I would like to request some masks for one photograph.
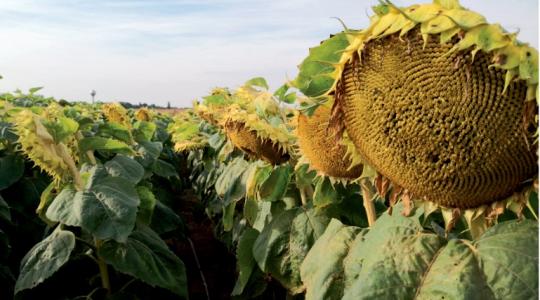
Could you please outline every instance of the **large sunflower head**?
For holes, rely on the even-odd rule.
[[[360,31],[349,30],[332,37],[310,52],[310,56],[301,64],[296,86],[313,100],[307,108],[309,113],[326,100],[332,102],[334,114],[330,124],[333,132],[346,134],[354,144],[363,160],[410,197],[427,200],[443,207],[462,209],[477,208],[505,199],[531,182],[537,171],[536,145],[533,137],[537,129],[538,51],[518,41],[515,34],[506,32],[498,24],[489,24],[483,16],[461,7],[457,1],[433,1],[435,3],[399,8],[389,3],[377,6],[368,28]]]

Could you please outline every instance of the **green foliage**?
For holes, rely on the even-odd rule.
[[[294,82],[296,87],[305,95],[309,97],[317,97],[325,94],[334,84],[337,79],[333,72],[336,70],[333,64],[337,64],[341,60],[342,52],[349,44],[346,33],[339,33],[322,42],[319,46],[310,49],[309,55],[302,63],[299,68],[300,72]]]
[[[303,288],[300,276],[300,265],[310,249],[315,242],[323,233],[329,221],[328,217],[314,209],[295,208],[295,209],[285,211],[270,222],[262,231],[256,240],[253,246],[253,257],[259,266],[263,271],[271,274],[294,294],[302,292]]]
[[[145,227],[139,227],[131,234],[125,243],[120,243],[113,240],[106,241],[99,250],[98,254],[119,271],[133,276],[153,286],[159,286],[170,290],[183,298],[187,298],[187,281],[184,263],[175,255],[170,251],[166,245],[155,232]]]
[[[24,162],[23,158],[17,155],[12,154],[0,157],[0,191],[10,186],[21,178],[24,172]]]
[[[127,144],[123,142],[111,138],[97,137],[86,137],[79,142],[79,149],[84,152],[86,151],[101,150],[112,151],[110,152],[129,155],[133,155],[134,153],[133,149]]]
[[[33,288],[51,276],[67,262],[75,246],[75,237],[72,232],[63,230],[56,230],[49,236],[37,244],[26,254],[21,263],[21,270],[15,286],[15,293],[20,292],[21,290]]]
[[[526,220],[503,222],[491,228],[475,241],[455,239],[446,240],[439,235],[425,232],[419,221],[420,210],[413,217],[404,217],[397,211],[391,216],[387,214],[380,217],[370,230],[342,225],[338,220],[333,220],[308,254],[301,267],[301,275],[307,289],[306,299],[362,299],[366,298],[449,299],[466,299],[479,297],[483,299],[529,299],[538,297],[537,277],[538,265],[530,262],[538,260],[538,223]]]
[[[100,290],[98,283],[103,282],[101,288],[106,292],[134,296],[130,281],[137,279],[149,285],[170,290],[187,299],[187,281],[182,261],[172,253],[158,235],[183,228],[181,219],[171,208],[157,200],[156,193],[164,195],[174,190],[180,176],[173,164],[179,161],[173,153],[170,137],[166,131],[170,118],[156,115],[153,122],[142,122],[131,120],[132,124],[119,125],[99,117],[100,112],[88,104],[70,104],[66,107],[59,106],[54,100],[35,95],[36,89],[27,95],[20,92],[2,95],[4,101],[19,107],[0,117],[0,298],[11,298],[15,292],[22,298],[35,294],[31,289],[44,282],[46,286],[62,281],[84,283],[74,296],[71,289],[52,288],[44,297],[61,298],[76,298],[85,294],[91,295]],[[53,137],[37,151],[54,151],[65,164],[65,182],[54,181],[34,167],[25,152],[21,154],[18,138],[10,122],[12,117],[28,109],[42,118],[44,132],[37,134]],[[99,267],[84,264],[79,277],[65,278],[64,265],[67,270],[87,259],[91,263],[96,262]],[[43,231],[53,233],[43,239]],[[120,276],[112,269],[129,275]],[[108,264],[114,269],[103,268]],[[99,277],[94,276],[99,268]]]
[[[251,228],[247,228],[242,235],[239,240],[236,252],[239,275],[236,283],[231,295],[234,296],[241,295],[249,281],[256,267],[256,263],[253,256],[252,249],[255,242],[259,234],[257,230]]]
[[[134,228],[137,210],[140,200],[133,184],[127,180],[120,177],[115,177],[109,176],[103,167],[93,167],[89,172],[89,178],[86,185],[83,190],[77,191],[74,187],[70,186],[64,188],[48,207],[46,215],[48,219],[69,225],[81,227],[87,230],[99,239],[112,239],[122,242],[126,241],[128,236]]]

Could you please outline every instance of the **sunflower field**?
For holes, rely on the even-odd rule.
[[[38,95],[38,89],[0,95],[0,299],[10,299],[338,299],[538,299],[538,52],[497,24],[489,24],[481,14],[462,7],[456,0],[435,0],[429,4],[398,7],[386,0],[375,6],[367,29],[343,29],[309,50],[308,56],[300,63],[298,76],[272,92],[264,78],[252,78],[236,89],[216,88],[179,113],[167,114],[144,108],[128,110],[119,104],[66,103]],[[202,233],[218,241],[207,253],[201,249]],[[212,260],[223,275],[212,278],[205,263]]]

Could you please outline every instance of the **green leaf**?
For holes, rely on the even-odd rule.
[[[426,232],[419,223],[420,208],[410,217],[403,217],[396,207],[392,216],[384,213],[369,230],[345,226],[334,220],[324,234],[315,244],[301,266],[302,279],[306,285],[306,299],[473,299],[533,299],[538,297],[538,223],[529,220],[502,222],[489,229],[476,241],[457,239],[447,240],[433,233]],[[325,280],[332,278],[330,282]]]
[[[223,225],[223,229],[226,233],[232,230],[234,225],[234,218],[236,205],[237,201],[233,201],[223,206],[222,211],[223,209],[222,220]]]
[[[86,137],[79,141],[79,148],[81,152],[85,152],[91,150],[105,150],[110,151],[115,153],[119,153],[129,155],[134,155],[135,153],[130,146],[125,143],[115,139],[110,138],[98,137]]]
[[[156,161],[160,155],[163,149],[163,144],[160,142],[151,142],[143,141],[145,142],[140,142],[136,149],[139,156],[135,157],[137,161],[146,168],[150,168]]]
[[[127,180],[132,183],[136,184],[143,178],[144,174],[144,168],[135,160],[129,157],[120,154],[115,156],[112,160],[106,162],[104,166],[107,171],[111,176],[116,177],[120,177]]]
[[[313,195],[313,205],[316,207],[324,207],[329,205],[340,200],[340,196],[333,186],[328,178],[324,177],[321,181],[320,179],[315,186],[315,189]]]
[[[79,128],[79,123],[71,118],[63,117],[58,117],[54,122],[44,121],[43,124],[47,129],[48,132],[53,136],[54,140],[58,143],[65,142],[69,138],[73,137]]]
[[[157,175],[166,178],[174,177],[178,177],[178,174],[174,166],[167,162],[163,160],[159,159],[157,159],[153,166],[153,172]]]
[[[147,227],[143,226],[134,230],[125,243],[119,243],[113,240],[105,241],[98,251],[99,255],[104,258],[107,263],[112,265],[118,271],[135,277],[152,286],[158,286],[167,289],[184,298],[188,299],[188,294],[186,272],[184,264],[174,253],[169,250],[167,246],[156,233]]]
[[[135,129],[134,131],[136,140],[139,142],[144,141],[151,141],[151,140],[155,133],[157,128],[156,124],[152,123],[153,122],[142,121],[138,121],[135,125]]]
[[[270,175],[261,185],[258,191],[258,195],[261,200],[271,202],[281,200],[284,196],[287,190],[290,181],[292,176],[292,166],[289,164],[285,164],[280,166],[275,167]]]
[[[323,233],[330,220],[325,215],[318,212],[314,209],[306,210],[303,208],[295,208],[284,212],[274,218],[263,230],[255,242],[253,248],[253,255],[260,268],[265,272],[270,273],[275,278],[293,294],[301,293],[304,289],[300,277],[300,266],[309,250],[315,242]]]
[[[122,125],[117,123],[111,122],[107,122],[109,123],[101,124],[99,127],[99,133],[105,135],[107,135],[114,138],[124,142],[128,144],[132,144],[133,140],[130,132],[129,129]]]
[[[263,77],[256,77],[249,80],[244,84],[250,86],[255,86],[263,88],[267,90],[269,89],[269,87],[266,81]]]
[[[17,142],[18,138],[17,134],[15,134],[12,124],[0,121],[0,140],[3,139],[9,141],[7,142],[13,143]]]
[[[274,93],[275,98],[276,97],[281,101],[290,104],[294,103],[296,100],[296,94],[292,92],[292,93],[287,94],[288,90],[290,89],[290,85],[287,83],[278,88]]]
[[[237,268],[239,273],[238,278],[235,285],[231,295],[234,296],[241,295],[249,281],[250,278],[256,265],[252,252],[253,245],[260,232],[256,230],[248,227],[244,232],[240,238],[238,242],[236,253],[237,261]]]
[[[151,223],[153,212],[156,205],[157,200],[151,189],[145,186],[137,186],[136,188],[140,201],[140,203],[137,217],[143,224],[148,225]]]
[[[268,223],[271,218],[272,211],[271,213],[272,202],[261,201],[257,201],[255,198],[247,197],[244,203],[244,207],[243,214],[244,212],[244,217],[251,226],[261,232]]]
[[[53,233],[33,247],[24,257],[21,262],[20,273],[15,286],[15,294],[25,289],[33,288],[51,276],[63,266],[69,259],[71,253],[75,246],[75,236],[72,232],[57,229]]]
[[[24,172],[24,159],[18,155],[10,154],[0,158],[0,191],[10,186],[19,180],[22,176]]]
[[[150,227],[159,234],[167,233],[177,229],[179,226],[183,225],[182,220],[175,212],[156,198],[156,204],[155,204],[152,216],[152,221]]]
[[[434,3],[439,5],[447,9],[458,9],[462,8],[458,0],[434,0]]]
[[[37,92],[42,89],[44,88],[42,87],[33,87],[29,89],[29,92],[31,95]]]
[[[356,239],[360,240],[367,230],[351,226],[345,226],[336,219],[332,219],[324,233],[313,246],[305,258],[301,265],[301,277],[306,287],[306,299],[341,299],[345,286],[344,277],[340,276],[344,271],[344,264],[342,263],[348,252],[352,242]]]
[[[229,97],[225,97],[224,95],[218,95],[220,94],[216,95],[212,95],[204,97],[203,98],[203,104],[213,106],[211,105],[217,106],[221,106],[230,103],[231,101]]]
[[[46,213],[46,217],[51,220],[60,222],[72,226],[78,226],[88,231],[99,239],[114,239],[120,242],[125,241],[133,229],[135,224],[137,209],[140,202],[137,192],[132,183],[120,177],[110,177],[102,166],[94,166],[89,173],[89,179],[85,188],[81,191],[75,190],[72,186],[68,186],[63,189],[53,201],[48,208]]]
[[[234,187],[242,176],[249,166],[249,163],[241,158],[236,158],[226,166],[224,170],[221,174],[217,179],[215,185],[216,192],[219,196],[224,197],[228,192],[229,196],[230,196]]]
[[[343,53],[342,51],[347,48],[349,44],[346,33],[339,33],[324,41],[318,46],[310,49],[310,55],[303,61],[299,67],[299,72],[298,76],[295,80],[295,86],[305,95],[309,97],[316,97],[326,94],[338,78],[334,78],[332,74],[336,69],[330,64],[335,64],[339,62]]]

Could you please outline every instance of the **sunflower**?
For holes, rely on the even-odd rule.
[[[376,13],[367,29],[359,31],[347,30],[331,38],[312,50],[309,57],[302,63],[296,85],[305,94],[313,99],[304,109],[310,114],[323,103],[334,106],[329,126],[334,134],[347,136],[353,143],[364,163],[376,169],[380,176],[372,178],[382,195],[392,189],[391,200],[400,197],[410,204],[412,199],[431,207],[441,207],[450,224],[462,213],[470,224],[485,224],[486,218],[493,220],[502,212],[501,207],[514,207],[515,194],[529,190],[538,169],[534,136],[536,132],[538,76],[538,52],[528,45],[517,41],[516,34],[508,33],[497,24],[489,24],[483,16],[461,7],[457,1],[436,1],[428,4],[399,8],[388,2],[374,8]]]

